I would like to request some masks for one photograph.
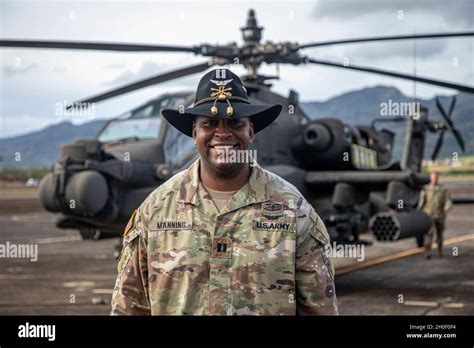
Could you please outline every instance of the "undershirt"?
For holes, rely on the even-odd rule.
[[[213,190],[203,185],[210,195],[216,206],[219,212],[220,212],[232,198],[234,195],[238,190],[232,191],[221,191]]]

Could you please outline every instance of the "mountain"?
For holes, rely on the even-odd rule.
[[[37,167],[49,167],[59,156],[61,145],[85,138],[94,138],[107,120],[99,120],[76,126],[66,121],[29,134],[4,139],[0,139],[1,156],[0,167],[22,167],[26,168]],[[306,102],[301,105],[311,118],[336,117],[347,123],[355,125],[369,125],[374,118],[381,117],[382,103],[403,103],[412,101],[412,98],[403,94],[395,87],[377,86],[346,93],[323,101]],[[453,115],[455,125],[463,134],[466,144],[466,154],[474,154],[474,96],[462,93],[457,95],[457,101]],[[404,123],[383,123],[376,126],[390,129],[397,133],[395,151],[395,157],[400,159],[404,138]],[[444,145],[439,157],[451,157],[453,152],[461,153],[459,148],[452,134],[446,133],[444,140]],[[434,98],[418,100],[421,104],[429,108],[429,120],[443,120],[436,106]],[[424,156],[428,159],[438,135],[429,133]],[[440,96],[441,101],[447,110],[450,101],[450,97]],[[15,161],[15,153],[21,153],[21,162]]]
[[[0,167],[32,168],[33,167],[49,167],[59,158],[61,145],[73,142],[79,139],[90,138],[94,138],[100,130],[105,124],[107,120],[98,120],[80,125],[74,125],[68,121],[63,122],[50,126],[38,131],[15,137],[0,139],[0,146],[2,159],[0,162]],[[15,161],[18,157],[21,161]]]
[[[406,96],[394,87],[376,86],[346,93],[329,99],[323,102],[306,102],[301,105],[309,116],[315,119],[329,117],[339,118],[345,122],[354,125],[368,125],[376,118],[390,118],[390,116],[382,116],[381,113],[384,103],[405,103],[413,101],[412,97]],[[457,99],[453,114],[454,125],[461,131],[466,144],[466,155],[474,153],[474,95],[461,93],[457,95]],[[403,147],[405,123],[387,123],[377,124],[378,128],[388,128],[397,134],[395,141],[395,157],[400,159]],[[445,133],[443,147],[438,158],[452,157],[453,151],[461,155],[462,153],[452,133]],[[429,109],[429,119],[433,121],[443,121],[442,117],[436,106],[436,99],[418,99],[419,103]],[[425,151],[425,158],[429,158],[439,134],[428,133]],[[447,111],[451,97],[439,96],[441,102]]]

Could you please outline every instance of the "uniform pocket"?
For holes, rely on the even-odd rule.
[[[296,237],[295,214],[291,211],[276,211],[270,212],[259,210],[254,212],[250,220],[250,228],[239,230],[235,235],[231,280],[233,292],[233,309],[238,313],[248,307],[251,313],[263,315],[288,314],[294,314],[295,302],[295,253]]]
[[[208,280],[209,268],[209,253],[208,240],[204,240],[203,234],[194,231],[193,216],[192,210],[184,212],[178,212],[171,217],[162,218],[158,214],[151,219],[148,235],[148,264],[149,272],[150,300],[157,313],[170,314],[200,313],[205,286]]]

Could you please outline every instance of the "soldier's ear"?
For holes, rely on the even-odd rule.
[[[194,143],[197,144],[195,140],[196,138],[196,121],[194,117],[193,121],[192,130],[192,138],[194,139]]]
[[[254,126],[252,122],[250,122],[249,133],[250,141],[248,142],[252,143],[253,142],[254,134]]]

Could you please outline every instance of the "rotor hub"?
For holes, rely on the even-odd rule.
[[[255,12],[252,8],[248,13],[248,16],[246,26],[241,28],[242,33],[244,42],[248,45],[256,45],[260,43],[262,36],[263,27],[259,27],[255,16]]]

